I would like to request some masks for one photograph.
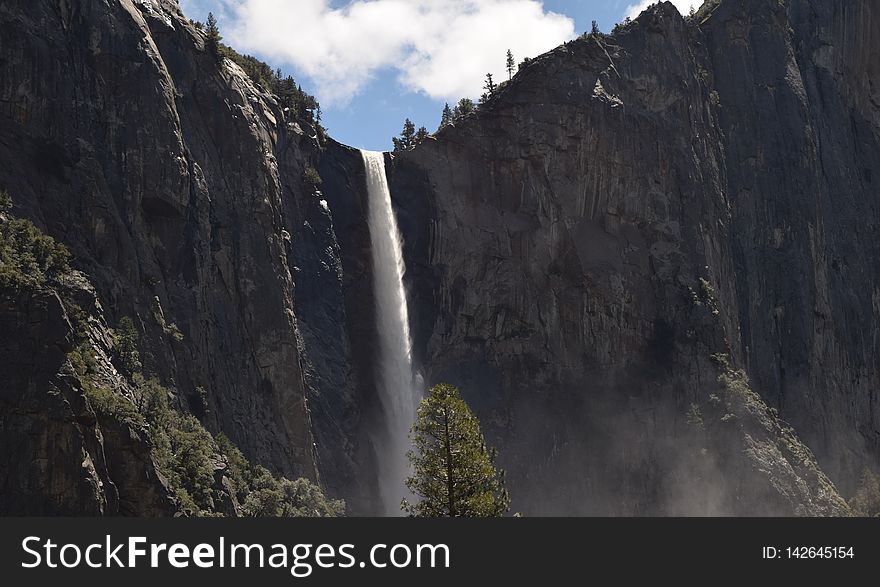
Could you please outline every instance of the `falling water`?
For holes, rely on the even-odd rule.
[[[371,239],[376,320],[378,335],[378,357],[377,386],[384,418],[384,429],[374,435],[378,450],[379,487],[384,510],[387,515],[400,514],[399,504],[402,497],[409,496],[403,483],[409,468],[406,456],[409,428],[414,420],[419,395],[413,380],[411,344],[406,297],[403,283],[404,265],[402,249],[402,240],[393,210],[385,172],[384,156],[381,152],[362,151],[367,180],[368,196],[368,221]]]

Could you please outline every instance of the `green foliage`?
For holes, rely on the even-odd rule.
[[[251,464],[231,442],[221,435],[216,441],[195,417],[172,409],[169,390],[154,378],[146,378],[138,371],[131,376],[131,399],[102,383],[99,376],[99,368],[90,342],[84,339],[68,356],[82,384],[86,396],[99,418],[112,418],[138,427],[148,432],[151,442],[151,454],[158,468],[179,500],[182,509],[190,515],[207,516],[216,514],[215,463],[226,457],[235,495],[245,516],[336,516],[344,514],[344,502],[326,499],[320,488],[305,479],[291,480],[275,477],[264,467]],[[116,333],[117,341],[133,339],[133,326],[122,319]],[[206,390],[198,388],[200,397],[206,400]]]
[[[594,36],[599,36],[601,33],[599,26],[598,21],[594,20],[592,20],[591,25],[591,30],[590,34]]]
[[[722,0],[705,0],[702,4],[696,11],[689,15],[689,21],[699,24],[705,21],[720,4]]]
[[[849,504],[854,514],[860,517],[880,517],[880,475],[866,469],[863,473],[860,485],[855,494],[850,500]]]
[[[321,124],[320,106],[315,97],[302,90],[292,76],[284,76],[280,68],[276,69],[252,55],[242,54],[231,47],[222,43],[222,37],[213,14],[209,13],[208,19],[204,29],[207,36],[206,45],[217,56],[229,59],[238,65],[254,83],[276,96],[282,108],[288,109],[295,116],[306,120],[314,126],[318,139],[322,142],[326,136],[326,130]]]
[[[206,38],[206,45],[213,54],[219,56],[221,53],[221,45],[222,37],[220,34],[216,19],[213,14],[214,13],[209,12],[205,26]]]
[[[421,500],[414,505],[404,499],[401,504],[402,509],[413,517],[500,517],[509,510],[509,496],[503,484],[503,472],[494,466],[496,452],[487,448],[477,419],[460,396],[458,389],[448,384],[440,384],[431,388],[419,407],[417,419],[411,430],[413,449],[407,453],[415,472],[406,481],[406,487]]]
[[[135,328],[133,320],[129,317],[125,315],[119,322],[113,332],[114,336],[114,356],[117,360],[119,367],[129,374],[134,374],[140,372],[142,365],[138,345],[138,334]]]
[[[11,197],[6,190],[0,190],[0,213],[3,213],[11,211],[13,207],[13,201]]]
[[[506,56],[506,68],[509,78],[507,79],[512,79],[513,75],[515,72],[515,62],[514,57],[512,51],[508,48]]]
[[[132,377],[134,402],[133,407],[147,424],[152,444],[151,452],[158,468],[166,478],[185,511],[195,515],[211,514],[214,506],[213,497],[213,470],[212,458],[216,451],[216,446],[210,433],[193,416],[173,410],[169,401],[169,391],[155,378],[146,379],[138,373]]]
[[[319,173],[315,168],[308,164],[303,171],[303,181],[310,186],[315,187],[322,183],[322,179]]]
[[[494,97],[497,89],[497,86],[494,81],[491,73],[487,73],[485,82],[484,87],[485,92],[482,94],[480,102],[483,104],[487,102]]]
[[[476,111],[476,106],[472,100],[468,98],[462,98],[453,109],[451,122],[456,125]]]
[[[403,129],[399,136],[392,138],[395,152],[401,152],[413,149],[428,138],[430,134],[424,126],[419,127],[417,131],[415,125],[408,117],[404,123]]]
[[[167,427],[156,429],[152,437],[154,443],[153,452],[159,467],[165,474],[184,506],[193,513],[202,514],[211,512],[214,506],[213,497],[214,467],[212,461],[215,450],[212,435],[191,415],[181,413],[175,410],[168,410]]]
[[[154,313],[154,318],[164,333],[170,337],[174,342],[182,342],[185,338],[176,323],[171,322],[167,322],[163,312],[156,310]]]
[[[622,23],[618,23],[613,27],[612,34],[616,34],[620,32],[624,29],[628,27],[632,24],[632,20],[630,17],[626,17]]]
[[[275,477],[264,467],[250,463],[241,452],[228,438],[221,434],[217,439],[218,447],[227,457],[229,472],[237,499],[241,506],[242,514],[248,517],[336,517],[344,514],[345,503],[339,500],[330,500],[326,498],[320,488],[306,479],[302,478],[292,481],[286,478]]]
[[[121,422],[125,422],[141,426],[144,424],[144,419],[133,404],[123,396],[101,382],[98,376],[98,367],[90,341],[84,340],[67,355],[80,381],[89,403],[99,416],[111,417]]]
[[[469,98],[462,98],[453,109],[453,122],[457,122],[463,120],[463,119],[476,111],[476,104]]]
[[[408,118],[406,118],[404,124],[403,129],[398,137],[393,137],[392,140],[395,152],[400,152],[413,149],[417,145],[416,138],[416,128],[413,122]]]
[[[292,76],[284,76],[280,69],[274,69],[269,65],[253,56],[239,53],[229,46],[221,45],[221,49],[223,56],[236,63],[248,76],[254,82],[270,93],[276,95],[282,108],[287,108],[296,116],[307,120],[314,125],[319,136],[322,140],[326,131],[320,124],[320,106],[314,96],[307,93],[297,84]]]
[[[0,288],[40,288],[48,282],[57,280],[70,271],[69,263],[70,255],[66,248],[51,237],[45,234],[30,221],[12,216],[9,212],[12,205],[8,195],[4,191],[0,196],[0,263]]]
[[[445,103],[441,116],[441,120],[438,129],[439,130],[447,126],[452,123],[453,114],[451,109],[448,103]]]
[[[719,309],[715,290],[710,281],[700,277],[699,282],[702,299],[712,313],[712,314],[717,316],[719,313]]]
[[[195,388],[195,393],[198,411],[199,409],[203,415],[209,412],[208,393],[206,389],[200,385]]]

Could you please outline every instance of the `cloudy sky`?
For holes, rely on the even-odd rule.
[[[432,130],[437,126],[444,102],[455,103],[460,97],[479,97],[486,72],[492,72],[497,80],[505,79],[505,54],[509,48],[517,60],[538,55],[588,30],[595,19],[605,31],[627,16],[634,17],[653,0],[179,0],[188,17],[203,21],[210,10],[217,16],[225,42],[242,52],[251,53],[290,74],[323,105],[324,123],[334,138],[353,146],[379,150],[389,149],[391,136],[399,132],[405,117]],[[682,13],[701,0],[672,0]]]

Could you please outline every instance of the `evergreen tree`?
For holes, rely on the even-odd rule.
[[[473,101],[468,98],[462,98],[454,108],[452,114],[452,123],[458,123],[475,111],[476,107]]]
[[[425,126],[421,126],[416,132],[415,137],[415,143],[416,145],[420,144],[430,136]]]
[[[500,517],[509,510],[509,496],[503,485],[503,472],[494,466],[495,451],[487,448],[477,419],[460,396],[457,388],[447,384],[440,384],[430,388],[428,396],[421,402],[416,421],[411,430],[413,449],[407,453],[413,467],[413,475],[406,480],[406,487],[421,500],[414,504],[402,499],[401,508],[410,515],[417,517]]]
[[[399,137],[393,137],[392,140],[394,147],[394,151],[399,152],[409,150],[415,147],[416,143],[415,137],[416,133],[416,129],[414,123],[408,118],[406,118],[403,129]]]
[[[209,12],[206,24],[206,31],[207,37],[206,42],[207,46],[215,55],[219,55],[220,51],[220,44],[222,40],[217,23],[217,21],[212,12]]]
[[[493,80],[493,77],[491,73],[486,73],[486,80],[484,88],[487,92],[489,98],[493,97],[494,94],[497,87]]]
[[[3,189],[0,193],[0,212],[8,212],[12,210],[13,206],[13,201],[10,195]]]
[[[594,35],[599,35],[600,31],[598,23],[596,20],[593,20],[591,26],[591,34]]]
[[[515,64],[514,57],[511,50],[508,48],[506,59],[506,67],[510,81],[515,71]]]
[[[447,126],[453,122],[453,113],[449,106],[448,101],[444,107],[443,112],[442,110],[441,120],[439,128],[443,128]]]

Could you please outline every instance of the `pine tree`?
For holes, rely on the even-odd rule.
[[[475,111],[476,108],[474,102],[468,98],[462,98],[455,107],[452,112],[452,123],[458,123]]]
[[[409,150],[415,147],[416,143],[415,139],[416,131],[414,123],[408,118],[406,118],[403,129],[399,137],[393,137],[392,141],[394,145],[394,151],[399,152]]]
[[[222,36],[220,34],[217,21],[212,12],[209,12],[206,24],[206,33],[207,37],[206,42],[207,47],[216,55],[219,55],[220,51],[220,44],[222,40]]]
[[[506,59],[506,68],[508,73],[509,79],[512,79],[515,69],[515,62],[514,57],[511,50],[508,48]]]
[[[595,36],[600,34],[600,31],[598,23],[596,20],[593,20],[591,26],[591,34]]]
[[[500,517],[509,510],[509,496],[503,485],[503,472],[494,466],[495,451],[487,448],[477,419],[460,396],[457,388],[447,384],[440,384],[431,388],[418,409],[417,420],[411,430],[413,449],[407,454],[413,466],[413,475],[406,480],[406,487],[421,500],[413,505],[404,499],[401,504],[403,511],[414,517]]]
[[[448,101],[444,107],[441,116],[441,120],[439,128],[441,129],[447,126],[452,123],[453,119],[453,113],[449,106]]]
[[[427,131],[426,127],[422,126],[416,132],[414,139],[416,145],[420,144],[430,136],[429,132]]]
[[[489,98],[493,97],[497,86],[496,85],[493,80],[493,77],[491,73],[486,73],[486,80],[484,88],[487,92]]]

